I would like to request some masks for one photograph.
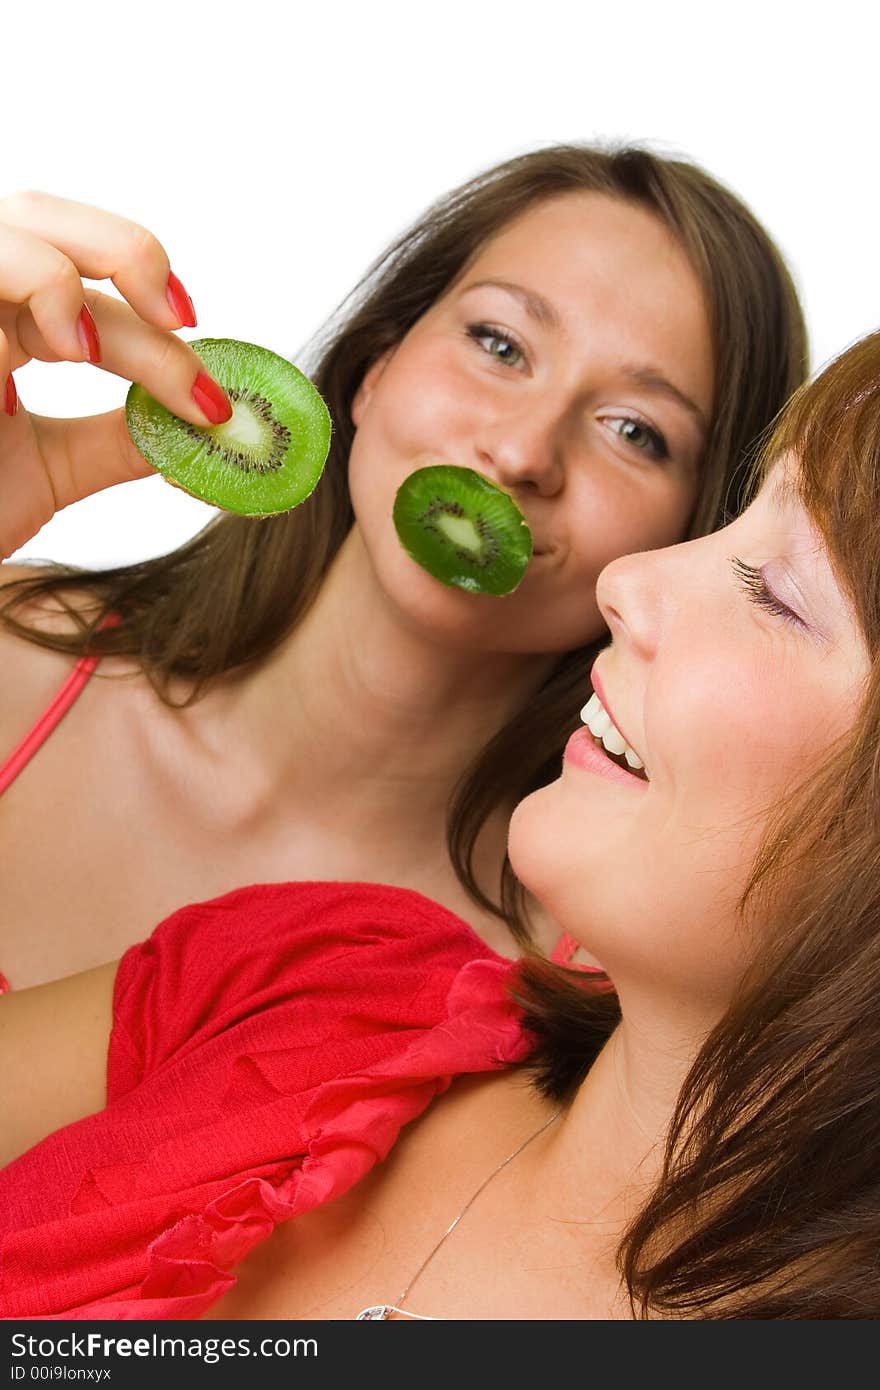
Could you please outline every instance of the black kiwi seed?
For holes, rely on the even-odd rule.
[[[274,437],[272,445],[267,455],[263,456],[250,455],[229,449],[216,439],[210,438],[205,443],[208,454],[221,453],[245,472],[268,473],[276,471],[284,465],[286,453],[291,443],[291,435],[288,428],[273,418],[271,404],[265,398],[233,388],[225,391],[233,405],[244,402],[266,422]],[[192,437],[201,444],[205,440],[205,430],[183,421]]]

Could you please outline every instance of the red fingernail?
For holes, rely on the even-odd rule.
[[[178,277],[172,271],[169,275],[166,291],[166,298],[172,310],[177,317],[181,325],[185,327],[197,327],[197,321],[193,302]]]
[[[212,425],[221,424],[229,420],[233,413],[232,405],[220,387],[205,372],[200,372],[192,388],[191,394],[195,402]]]
[[[7,378],[5,386],[5,394],[4,405],[6,416],[13,416],[17,413],[18,405],[18,397],[15,383],[11,372]]]
[[[101,360],[101,352],[98,334],[94,320],[88,308],[84,304],[77,323],[77,331],[80,342],[87,355],[88,360],[93,364],[99,364]]]

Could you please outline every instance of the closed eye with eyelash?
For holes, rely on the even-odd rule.
[[[739,584],[746,592],[750,600],[758,606],[799,627],[805,627],[803,620],[780,600],[768,586],[761,571],[732,556],[730,562]]]

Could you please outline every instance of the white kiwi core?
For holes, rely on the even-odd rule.
[[[474,524],[470,519],[456,517],[444,514],[439,516],[435,523],[440,531],[455,545],[466,550],[476,553],[482,549],[482,540],[479,532]]]
[[[217,438],[226,445],[255,452],[265,449],[271,437],[265,421],[246,401],[235,401],[233,405],[233,413],[229,420],[206,431]]]

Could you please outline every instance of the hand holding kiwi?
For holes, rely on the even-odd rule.
[[[130,435],[143,456],[170,482],[193,495],[226,510],[252,516],[265,516],[294,508],[312,492],[321,475],[330,445],[331,421],[326,405],[314,386],[291,363],[267,349],[233,340],[201,339],[190,344],[233,404],[233,416],[223,424],[201,427],[175,416],[140,385],[132,385],[126,401],[126,418]]]
[[[146,228],[108,211],[38,191],[0,196],[0,464],[7,483],[0,497],[0,558],[12,554],[62,508],[108,486],[152,475],[151,465],[198,496],[254,515],[295,505],[316,485],[329,443],[329,418],[314,389],[296,370],[272,354],[248,348],[260,389],[252,409],[240,349],[218,350],[218,357],[233,363],[231,390],[241,393],[229,403],[192,346],[175,335],[179,328],[196,326],[195,310],[161,243]],[[31,415],[20,401],[13,373],[30,360],[87,363],[139,384],[129,401],[130,408],[67,420]],[[172,420],[193,440],[202,426],[202,465],[187,462],[182,479],[175,478],[179,450],[168,460],[163,443]],[[112,280],[122,299],[85,286],[82,279]],[[275,373],[269,361],[281,371],[280,408],[290,419],[274,418]],[[233,453],[240,477],[227,465],[218,493],[214,489],[221,461]],[[126,427],[127,418],[140,420],[139,448]],[[233,419],[211,432],[211,421],[231,410]],[[147,408],[148,392],[164,427]],[[206,492],[199,483],[203,475],[213,479]]]
[[[443,465],[418,469],[407,478],[397,492],[393,512],[394,523],[401,543],[410,556],[434,577],[444,583],[477,594],[502,596],[514,591],[524,575],[532,554],[532,538],[527,522],[511,497],[473,469]]]

